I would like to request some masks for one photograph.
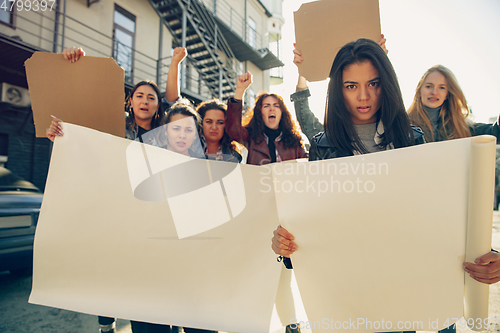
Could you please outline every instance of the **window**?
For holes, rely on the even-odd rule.
[[[256,23],[253,19],[249,17],[248,20],[248,43],[254,48],[256,48]]]
[[[13,28],[14,28],[14,11],[16,6],[12,6],[12,11],[10,11],[10,3],[7,1],[5,6],[0,7],[0,23],[7,25]]]
[[[113,34],[113,57],[119,66],[123,68],[125,72],[125,81],[129,83],[133,83],[133,50],[135,46],[135,16],[115,4]]]
[[[277,14],[281,16],[282,14],[282,1],[280,0],[274,0],[273,3],[273,14]]]

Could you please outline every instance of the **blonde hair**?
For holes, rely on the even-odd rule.
[[[469,114],[469,108],[464,94],[458,83],[457,79],[449,69],[442,65],[435,65],[426,71],[420,80],[416,88],[416,92],[412,103],[408,110],[409,117],[413,124],[422,128],[424,132],[425,137],[428,142],[436,141],[430,121],[423,107],[421,99],[421,89],[428,75],[434,72],[439,72],[445,77],[448,90],[448,94],[446,99],[441,106],[441,110],[439,115],[442,126],[439,131],[442,140],[448,140],[460,138],[470,137],[471,134],[467,118]]]

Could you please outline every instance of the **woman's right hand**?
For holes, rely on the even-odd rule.
[[[387,41],[384,35],[385,34],[381,34],[381,38],[378,43],[387,55],[389,51],[386,47],[386,41]]]
[[[73,63],[79,60],[80,58],[81,57],[85,55],[85,53],[83,49],[81,47],[77,48],[73,46],[72,47],[64,49],[62,52],[63,55],[65,59],[69,61],[71,63]]]
[[[294,43],[294,48],[293,53],[294,53],[294,57],[293,61],[296,66],[299,67],[300,63],[301,65],[303,61],[304,60],[301,55],[300,51],[298,51],[295,47],[296,47],[296,43]],[[307,88],[307,79],[299,74],[297,86],[297,91],[303,90]]]
[[[177,66],[186,58],[187,54],[187,49],[184,47],[176,47],[173,52],[173,54],[171,60],[171,64],[174,64],[172,65]]]
[[[272,241],[272,248],[275,253],[285,257],[289,257],[297,249],[297,245],[293,241],[295,237],[284,228],[280,226],[273,232],[274,234]]]
[[[242,100],[245,92],[252,83],[253,76],[252,75],[248,70],[247,72],[237,77],[236,86],[234,97],[235,99]]]
[[[46,133],[47,138],[49,138],[53,143],[56,136],[63,136],[62,128],[61,123],[60,125],[61,120],[53,116],[52,115],[52,120],[51,124],[49,128],[47,128]]]

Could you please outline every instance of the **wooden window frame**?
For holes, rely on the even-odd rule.
[[[134,32],[129,31],[124,27],[116,23],[114,17],[116,11],[133,21],[135,26],[136,22],[136,16],[132,14],[115,3],[113,14],[113,37],[112,54],[114,59],[115,53],[116,35],[116,30],[120,30],[122,32],[131,36],[132,38],[132,43],[131,52],[132,50],[130,69],[130,81],[124,80],[127,82],[133,84],[134,80],[134,71],[135,49],[135,27]]]

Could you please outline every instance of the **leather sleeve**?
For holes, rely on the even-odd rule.
[[[312,139],[311,144],[309,151],[309,161],[313,161],[320,160],[318,148],[316,143],[315,139]]]
[[[499,124],[500,120],[500,115],[495,122],[494,124],[476,123],[472,124],[471,128],[471,132],[472,136],[485,135],[492,135],[496,137],[497,139],[497,144],[499,144],[500,142],[500,128]]]
[[[241,144],[247,147],[249,136],[248,132],[242,125],[242,101],[237,101],[233,98],[230,98],[227,103],[228,107],[227,112],[227,116],[225,130],[228,135],[229,135],[230,139],[236,141]]]

